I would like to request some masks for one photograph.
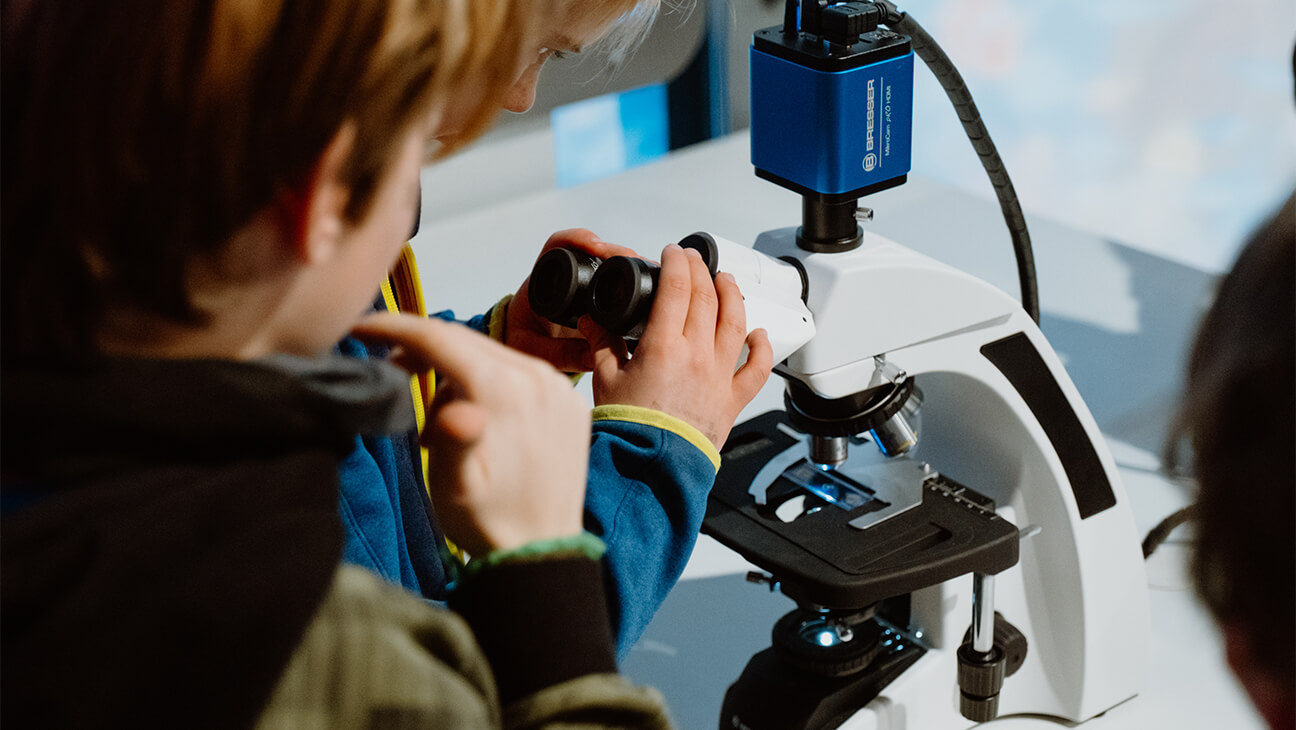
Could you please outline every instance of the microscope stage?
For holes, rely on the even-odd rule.
[[[1016,564],[1018,557],[1018,528],[994,513],[994,501],[934,471],[923,480],[921,502],[863,530],[851,525],[877,507],[868,502],[832,503],[814,492],[796,488],[796,479],[780,479],[766,491],[770,498],[763,506],[754,500],[748,489],[766,464],[800,442],[778,426],[787,422],[783,411],[772,411],[735,426],[728,440],[701,530],[773,575],[790,598],[828,608],[858,608],[971,573],[996,574]],[[790,522],[777,509],[790,499],[804,500],[804,506]]]

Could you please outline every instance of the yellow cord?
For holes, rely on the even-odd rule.
[[[409,313],[427,317],[427,311],[421,288],[421,282],[414,253],[408,243],[403,249],[395,266],[382,286],[384,301],[388,311]],[[417,428],[421,435],[425,424],[427,404],[431,403],[435,390],[436,381],[434,372],[430,371],[424,374],[411,377],[411,395],[415,410]],[[420,445],[421,465],[425,487],[430,484],[429,451]],[[452,556],[462,565],[467,561],[467,555],[447,539],[446,544]]]

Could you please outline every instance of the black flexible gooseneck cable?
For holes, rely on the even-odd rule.
[[[931,70],[955,108],[969,140],[976,151],[994,189],[1014,246],[1023,308],[1038,325],[1040,317],[1036,273],[1032,246],[1023,211],[1008,173],[963,79],[952,62],[932,37],[909,14],[900,12],[890,0],[879,0],[875,3],[886,10],[884,22],[893,30],[909,36],[914,51]]]

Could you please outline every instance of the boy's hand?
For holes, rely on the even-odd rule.
[[[505,322],[505,343],[520,351],[548,361],[558,370],[571,373],[590,371],[593,367],[593,354],[590,346],[578,330],[557,325],[538,315],[532,310],[528,299],[530,282],[529,276],[522,284],[509,304]],[[601,259],[617,256],[638,256],[632,249],[601,241],[594,233],[585,229],[567,229],[552,234],[544,245],[539,256],[554,248],[569,248],[584,251]]]
[[[415,316],[379,314],[366,318],[351,333],[359,339],[394,344],[392,360],[413,373],[437,370],[438,383],[421,438],[430,451],[430,493],[447,536],[470,553],[483,554],[492,550],[514,548],[535,540],[580,535],[591,426],[588,405],[567,379],[543,361],[518,353],[463,326]]]
[[[719,273],[713,281],[699,253],[671,244],[663,252],[656,293],[647,325],[632,358],[628,357],[624,342],[592,322],[587,315],[577,323],[594,348],[593,387],[594,403],[642,406],[659,410],[689,423],[709,438],[720,450],[741,409],[755,396],[766,381],[773,365],[771,345],[764,330],[755,330],[747,337],[743,298],[731,275]],[[735,371],[744,342],[750,350],[746,362]]]

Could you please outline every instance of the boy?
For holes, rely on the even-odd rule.
[[[526,61],[548,4],[537,0],[259,0],[253,3],[43,2],[5,5],[3,144],[3,441],[0,627],[3,720],[41,726],[356,726],[425,724],[440,727],[665,725],[660,698],[615,676],[607,615],[585,607],[601,601],[600,542],[580,530],[590,426],[587,408],[552,367],[452,325],[419,319],[357,320],[410,229],[424,147],[453,104],[479,130]],[[423,437],[439,464],[430,485],[447,535],[477,555],[449,601],[470,623],[483,628],[480,648],[462,621],[349,566],[339,569],[338,466],[356,435],[389,433],[407,420],[408,377],[382,362],[319,356],[353,325],[358,336],[394,345],[394,358],[417,373],[434,366],[452,385],[438,389]],[[652,314],[666,328],[694,325],[690,289],[680,309]],[[697,266],[674,250],[662,266],[687,282]]]

